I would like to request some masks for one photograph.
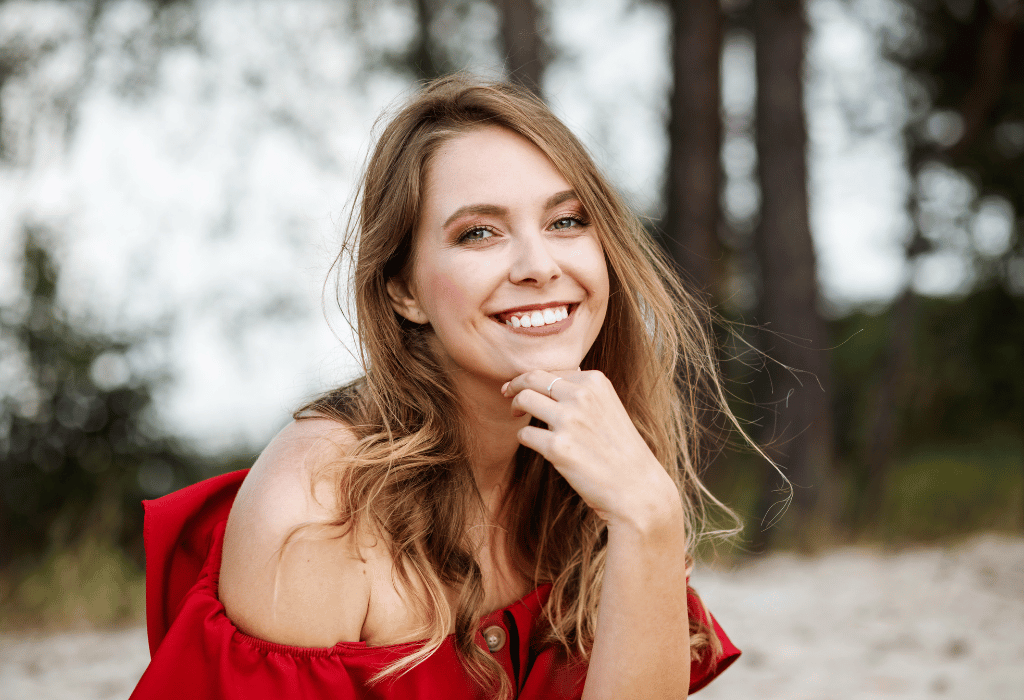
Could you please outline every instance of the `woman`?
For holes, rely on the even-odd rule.
[[[712,348],[696,306],[682,291],[636,218],[623,206],[575,137],[535,98],[510,86],[454,77],[428,84],[383,129],[367,168],[348,250],[355,250],[353,294],[365,375],[303,407],[248,471],[213,479],[147,504],[148,610],[152,662],[133,698],[191,697],[471,698],[678,698],[705,685],[739,655],[686,584],[705,490],[697,475],[706,444],[699,428],[709,410],[731,418],[719,387]]]

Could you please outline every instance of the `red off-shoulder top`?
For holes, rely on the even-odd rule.
[[[385,666],[416,648],[416,643],[368,647],[364,642],[341,642],[330,648],[299,648],[266,641],[241,632],[227,616],[217,594],[224,530],[231,505],[247,469],[209,479],[145,504],[145,521],[147,620],[151,662],[131,696],[132,700],[264,700],[281,698],[319,700],[469,700],[483,697],[480,688],[464,671],[450,636],[433,655],[406,673],[371,684],[370,679]],[[579,700],[586,677],[586,665],[571,662],[555,648],[531,649],[531,633],[540,622],[550,586],[545,584],[514,604],[483,617],[476,640],[485,651],[484,629],[490,634],[495,656],[507,674],[520,700]],[[722,654],[711,662],[691,666],[690,693],[702,688],[741,654],[714,620],[710,619],[722,643]],[[688,636],[683,629],[678,637],[665,643],[688,644]],[[701,615],[703,608],[690,598],[691,615]]]

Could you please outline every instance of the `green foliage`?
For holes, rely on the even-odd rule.
[[[1024,299],[1011,295],[1000,286],[989,286],[963,298],[917,298],[910,363],[902,381],[897,419],[898,453],[904,453],[921,445],[987,442],[1004,436],[1024,440]],[[859,458],[866,441],[891,339],[892,309],[880,314],[856,313],[832,323],[832,336],[838,343],[832,354],[836,389],[835,404],[841,454]]]
[[[975,528],[1020,525],[1020,495],[1024,477],[1024,300],[993,284],[962,298],[915,298],[910,354],[891,394],[883,394],[894,326],[893,309],[877,315],[858,314],[833,322],[833,339],[842,340],[832,352],[836,392],[834,406],[846,504],[845,526],[871,530],[888,539],[930,539]],[[871,450],[878,412],[893,408],[892,465],[886,474],[872,474]],[[882,479],[872,490],[872,478]],[[865,511],[872,522],[864,522]]]
[[[25,229],[23,303],[20,307],[0,309],[5,363],[20,363],[20,368],[6,367],[8,374],[16,373],[20,381],[0,399],[0,481],[5,485],[0,500],[0,570],[23,569],[37,563],[44,552],[77,545],[84,535],[122,547],[141,562],[142,498],[160,495],[197,479],[194,462],[177,441],[162,434],[148,419],[155,379],[132,374],[126,356],[143,341],[142,337],[113,338],[86,330],[66,317],[57,300],[58,272],[51,255],[41,243],[39,230]]]
[[[831,321],[833,389],[832,399],[837,441],[836,494],[843,516],[835,523],[822,523],[821,542],[869,538],[895,543],[934,540],[982,529],[1021,530],[1024,526],[1024,299],[992,283],[962,298],[913,298],[909,352],[892,394],[884,393],[894,344],[896,306],[875,313],[859,312]],[[710,489],[739,513],[747,526],[739,543],[740,551],[752,541],[755,530],[778,514],[780,504],[765,517],[758,502],[766,465],[749,451],[725,452],[705,474]],[[758,417],[749,397],[749,386],[765,373],[757,357],[733,347],[726,365],[735,413],[745,422]],[[890,462],[880,480],[877,503],[870,503],[871,449],[880,412],[893,408]],[[766,499],[781,504],[784,493]],[[791,545],[782,539],[774,544],[784,548]]]
[[[110,541],[86,536],[69,548],[54,548],[26,574],[16,578],[8,576],[0,580],[0,627],[7,630],[23,627],[41,628],[63,628],[82,625],[107,627],[112,625],[141,623],[145,616],[145,600],[144,573],[141,567]]]
[[[822,529],[815,538],[819,545],[868,540],[896,546],[955,538],[985,529],[1019,533],[1024,527],[1024,442],[1005,437],[990,436],[981,442],[932,444],[922,446],[902,445],[905,455],[892,463],[884,484],[882,501],[875,519],[852,531],[841,523],[820,523]],[[761,464],[757,458],[748,454],[729,455],[728,464],[718,464],[708,478],[712,491],[737,512],[746,525],[738,541],[724,543],[712,541],[703,543],[697,553],[702,559],[748,555],[757,529],[765,526],[777,510],[766,521],[756,510],[761,485],[757,478]],[[858,502],[859,476],[856,460],[848,453],[840,457],[837,491],[846,495],[845,507],[855,507]],[[774,548],[787,549],[798,544],[783,537],[773,543]]]
[[[1021,514],[1024,509],[1024,480],[1020,477],[1024,464],[1024,443],[993,439],[985,443],[923,448],[914,452],[895,466],[889,478],[875,534],[889,542],[922,541],[940,539],[978,530],[1018,530],[1022,527]]]
[[[919,440],[942,436],[947,439],[969,441],[1000,433],[1024,436],[1024,298],[1011,296],[998,286],[977,291],[963,300],[937,299],[923,300],[917,323],[916,359],[912,376],[914,391],[905,410],[904,426],[909,438]]]
[[[1024,284],[1024,240],[1022,233],[1024,206],[1024,24],[1015,3],[981,2],[944,2],[936,0],[900,0],[903,12],[898,30],[886,38],[888,56],[907,72],[911,114],[904,131],[910,173],[913,179],[937,164],[953,168],[974,187],[973,199],[958,220],[950,221],[924,212],[916,221],[927,241],[926,248],[945,245],[957,238],[957,230],[976,248],[970,217],[986,197],[998,197],[1010,205],[1011,239],[1009,247],[994,260],[977,255],[975,261],[980,281],[995,279],[1019,287]],[[926,196],[919,180],[915,206]]]

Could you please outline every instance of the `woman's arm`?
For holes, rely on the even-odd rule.
[[[609,521],[607,554],[595,642],[591,658],[584,698],[685,698],[689,687],[690,647],[686,589],[686,548],[682,509],[677,501],[652,506],[646,517],[630,522]],[[669,486],[675,494],[675,488],[669,479]]]
[[[341,459],[351,436],[341,424],[324,419],[309,419],[290,424],[264,450],[238,492],[226,527],[219,588],[219,596],[231,621],[244,632],[269,641],[301,647],[330,647],[340,641],[358,641],[366,617],[370,588],[366,565],[361,559],[353,532],[337,538],[337,533],[314,526],[334,519],[335,499],[329,487],[318,490],[314,499],[311,489],[313,469],[321,464]],[[296,529],[305,524],[314,524],[313,528]]]
[[[531,426],[521,429],[520,442],[542,454],[608,524],[608,547],[595,642],[583,696],[588,700],[640,698],[662,699],[687,697],[689,685],[690,653],[686,587],[686,536],[682,504],[675,485],[640,436],[607,378],[599,372],[554,373],[535,371],[517,377],[504,387],[504,395],[513,397],[513,411],[527,413],[547,423],[548,429]]]

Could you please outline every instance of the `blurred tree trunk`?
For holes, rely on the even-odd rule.
[[[713,296],[716,279],[716,262],[720,256],[718,238],[721,130],[720,109],[720,81],[723,19],[719,0],[672,0],[669,4],[672,15],[672,57],[673,87],[670,100],[669,153],[664,231],[666,249],[692,283],[695,291]]]
[[[855,508],[849,519],[855,531],[862,532],[877,522],[885,495],[893,456],[897,448],[897,427],[900,409],[907,397],[907,374],[912,365],[914,350],[914,322],[917,315],[917,297],[912,288],[912,282],[919,257],[932,250],[932,245],[924,235],[920,227],[915,223],[913,233],[905,248],[905,265],[903,291],[892,306],[889,327],[889,341],[882,370],[881,380],[873,407],[869,431],[866,437],[865,454],[866,474],[859,493],[854,495]],[[906,206],[913,222],[920,221],[920,210],[917,192],[912,192]]]
[[[775,0],[754,3],[757,87],[756,130],[762,200],[761,219],[753,237],[761,278],[760,314],[762,348],[773,361],[781,364],[784,371],[772,371],[772,380],[759,397],[758,405],[774,407],[775,420],[762,426],[761,442],[785,469],[794,487],[791,509],[775,528],[760,527],[754,538],[754,550],[764,550],[777,532],[801,547],[812,547],[822,534],[815,530],[826,521],[834,521],[835,504],[830,502],[830,478],[834,452],[827,328],[817,309],[817,283],[815,254],[809,226],[806,158],[807,134],[803,103],[803,67],[806,27],[803,4],[800,0]],[[768,470],[761,490],[759,515],[768,512],[779,499],[777,475]]]
[[[961,156],[975,143],[990,121],[990,114],[1005,90],[1008,67],[1013,46],[1019,32],[1021,20],[1024,15],[1024,4],[1017,0],[1001,3],[992,3],[992,14],[986,19],[981,12],[975,14],[975,22],[984,22],[984,28],[979,32],[980,36],[975,63],[975,75],[970,88],[964,97],[961,109],[964,127],[961,137],[949,150],[949,157],[956,158]]]
[[[542,76],[547,63],[546,48],[539,29],[538,10],[534,0],[495,0],[500,14],[500,27],[501,49],[504,58],[509,79],[522,85],[540,95],[542,91]]]
[[[421,80],[432,80],[453,70],[444,49],[435,40],[432,34],[432,25],[437,12],[436,0],[414,0],[417,23],[416,34],[410,47],[406,59],[414,74]]]
[[[862,532],[868,529],[878,518],[885,495],[892,457],[897,445],[897,426],[899,409],[905,398],[906,373],[913,353],[913,329],[917,303],[916,296],[908,284],[892,308],[889,332],[890,343],[887,348],[882,378],[874,404],[865,453],[867,472],[862,491],[856,498],[857,508],[850,519],[856,532]],[[914,265],[912,258],[907,265]]]

